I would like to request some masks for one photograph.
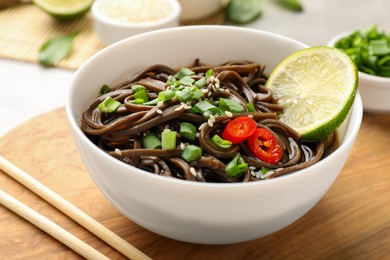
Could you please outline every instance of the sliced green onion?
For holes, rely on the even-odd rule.
[[[117,101],[110,96],[109,96],[102,102],[98,105],[98,109],[102,112],[106,113],[110,113],[114,112],[120,107],[121,103]]]
[[[191,145],[191,144],[185,147],[181,154],[181,158],[182,158],[188,162],[190,162],[199,159],[202,155],[202,149],[199,147],[195,145]]]
[[[131,100],[131,103],[134,104],[144,104],[144,102],[145,102],[143,98],[136,98],[133,100]]]
[[[188,76],[181,78],[179,81],[181,84],[187,86],[192,84],[196,81],[194,79]]]
[[[103,95],[111,91],[110,87],[108,85],[104,84],[100,89],[99,94],[102,95]]]
[[[192,98],[196,100],[198,100],[204,97],[204,93],[199,89],[195,87],[193,89],[192,87],[193,96]]]
[[[206,78],[202,77],[202,78],[196,81],[195,84],[196,86],[200,88],[206,85],[207,83],[207,82]]]
[[[248,169],[248,165],[243,159],[240,154],[238,154],[232,159],[234,160],[230,161],[226,167],[226,171],[228,176],[232,177],[236,177],[247,170]]]
[[[251,102],[250,101],[247,105],[248,112],[256,112],[256,110],[253,103]]]
[[[159,92],[158,96],[158,100],[161,101],[168,101],[174,97],[175,96],[175,92],[171,90],[166,90]]]
[[[147,102],[144,102],[143,105],[152,106],[154,106],[158,104],[159,100],[160,99],[156,98]]]
[[[373,55],[386,55],[390,53],[390,49],[386,40],[382,39],[378,39],[380,40],[374,40],[370,41],[369,46],[368,46]]]
[[[185,122],[181,122],[183,123],[180,123],[180,134],[184,137],[191,140],[195,140],[196,136],[196,128],[193,124]]]
[[[205,100],[202,100],[195,104],[194,107],[193,107],[196,112],[202,114],[203,116],[208,118],[211,115],[209,114],[214,114],[212,115],[219,113],[220,109],[209,102]]]
[[[135,93],[141,90],[146,90],[146,87],[142,86],[143,85],[135,84],[137,85],[132,85],[131,88]]]
[[[138,90],[134,95],[135,99],[141,99],[144,101],[141,103],[147,102],[149,101],[148,97],[146,93],[145,89],[140,89],[142,90]]]
[[[180,91],[175,92],[176,96],[180,102],[186,102],[192,99],[192,98],[194,94],[190,89],[186,88]]]
[[[196,73],[191,70],[185,67],[184,67],[178,72],[177,77],[179,80],[187,76],[196,75],[194,74]]]
[[[206,77],[207,78],[214,75],[215,73],[212,69],[208,69],[210,70],[206,71],[205,75]]]
[[[212,142],[218,147],[226,149],[231,147],[232,143],[231,141],[226,140],[222,139],[219,135],[214,135],[211,139]]]
[[[164,131],[161,133],[162,149],[164,149],[171,150],[176,149],[176,136],[177,132],[175,131]]]
[[[160,140],[156,135],[152,133],[148,133],[143,137],[142,142],[143,147],[147,149],[158,149],[162,147],[161,141]]]
[[[271,170],[263,166],[261,169],[261,173],[264,175],[269,171]]]
[[[180,84],[179,80],[178,82],[177,80],[174,76],[170,75],[168,78],[167,83],[169,86],[179,86]]]
[[[218,108],[222,110],[223,111],[229,111],[233,113],[241,113],[245,111],[244,107],[237,102],[231,99],[220,98]]]

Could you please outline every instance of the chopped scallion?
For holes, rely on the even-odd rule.
[[[144,102],[143,105],[152,106],[153,106],[157,105],[159,101],[158,98],[156,98],[147,102]]]
[[[158,149],[162,147],[160,139],[154,134],[152,133],[148,133],[143,137],[142,142],[143,147],[147,149]]]
[[[187,76],[196,75],[194,74],[196,73],[191,70],[185,67],[182,67],[184,68],[180,68],[182,69],[178,72],[177,77],[179,80]]]
[[[256,112],[256,110],[253,103],[251,102],[250,101],[247,105],[248,112]]]
[[[248,165],[243,159],[240,154],[237,154],[233,159],[233,160],[228,163],[226,167],[226,171],[228,176],[232,177],[236,177],[247,170],[248,169]]]
[[[231,147],[232,143],[231,141],[226,140],[222,139],[219,135],[214,135],[211,139],[212,142],[218,147],[226,149],[230,147]]]
[[[205,100],[202,100],[200,101],[194,105],[194,110],[198,113],[202,114],[203,116],[208,118],[210,115],[211,114],[216,114],[220,112],[220,109],[209,102]]]
[[[111,91],[110,87],[108,85],[104,84],[100,89],[99,94],[102,95],[103,95]]]
[[[190,100],[192,99],[190,98],[192,98],[194,94],[190,89],[186,88],[180,91],[175,92],[176,96],[180,102],[186,102]]]
[[[131,88],[135,93],[141,90],[145,90],[147,88],[141,85],[137,84],[136,85],[132,85]]]
[[[164,131],[161,133],[162,149],[172,150],[176,148],[176,136],[177,132],[175,131]]]
[[[158,96],[158,100],[161,101],[168,101],[174,97],[175,96],[175,92],[171,90],[166,90],[159,92]]]
[[[210,70],[206,71],[205,75],[206,77],[207,78],[214,75],[215,73],[212,69],[208,69]]]
[[[202,149],[199,147],[195,145],[191,145],[191,143],[189,146],[188,144],[182,152],[181,155],[182,158],[188,162],[190,162],[199,159],[202,155]]]
[[[191,140],[195,140],[196,136],[196,128],[193,124],[185,122],[181,122],[183,123],[180,123],[180,134],[184,137]]]
[[[120,107],[121,103],[117,101],[110,96],[109,96],[102,102],[98,105],[98,109],[102,112],[106,113],[110,113],[114,112]]]
[[[204,93],[199,89],[195,87],[192,89],[193,95],[193,97],[191,98],[198,100],[204,97]]]
[[[196,86],[200,88],[206,85],[207,83],[207,82],[206,78],[202,77],[202,78],[196,81],[195,84]]]
[[[221,98],[220,97],[218,108],[222,110],[223,111],[229,111],[233,113],[241,113],[245,111],[244,107],[237,102],[231,99]]]
[[[135,99],[141,99],[144,101],[140,103],[148,102],[149,100],[147,95],[145,89],[140,89],[142,90],[138,90],[134,95]]]
[[[187,86],[192,84],[196,81],[194,79],[188,76],[181,78],[179,81],[181,84]]]

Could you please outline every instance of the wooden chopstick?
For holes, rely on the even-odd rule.
[[[97,259],[108,260],[109,258],[71,234],[59,226],[24,204],[15,198],[0,189],[0,203],[9,209],[49,234],[69,247],[82,256],[88,259]]]
[[[121,253],[131,259],[151,259],[145,254],[130,244],[108,229],[72,204],[50,189],[41,183],[0,155],[0,169],[17,181],[42,198],[78,223]]]

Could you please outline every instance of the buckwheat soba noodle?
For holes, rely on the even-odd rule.
[[[98,97],[83,114],[81,128],[91,141],[112,156],[128,164],[158,175],[199,182],[242,182],[257,181],[276,177],[291,173],[309,166],[319,161],[333,150],[336,142],[335,134],[317,142],[304,142],[296,131],[278,120],[278,116],[283,110],[274,99],[271,92],[264,85],[267,79],[263,65],[248,61],[232,61],[216,66],[201,64],[198,59],[190,66],[176,69],[163,65],[154,65],[144,69],[117,87],[102,86]]]

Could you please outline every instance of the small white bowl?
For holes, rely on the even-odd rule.
[[[149,31],[171,27],[179,26],[180,22],[181,7],[177,0],[164,0],[171,10],[169,14],[156,20],[152,20],[148,21],[146,16],[144,21],[126,21],[117,17],[112,17],[112,15],[108,15],[100,9],[103,3],[111,0],[95,0],[91,8],[94,24],[94,29],[97,36],[104,44],[108,45],[131,36]],[[148,2],[137,1],[136,5],[147,4]],[[122,1],[118,1],[118,5],[120,5]],[[131,3],[131,1],[127,3]]]
[[[77,71],[71,83],[67,100],[67,114],[81,157],[95,182],[106,197],[125,215],[139,225],[161,235],[182,241],[205,244],[226,244],[246,241],[262,237],[282,229],[297,220],[317,204],[333,183],[343,167],[352,148],[362,120],[362,103],[358,94],[348,118],[339,129],[340,145],[334,152],[314,165],[285,176],[263,181],[240,183],[201,183],[160,176],[126,164],[106,153],[89,140],[80,128],[81,115],[96,98],[102,84],[115,84],[121,82],[142,69],[154,64],[163,64],[176,68],[182,67],[192,63],[198,57],[204,64],[219,64],[231,60],[252,60],[266,65],[266,73],[270,73],[281,61],[289,55],[308,46],[297,41],[278,35],[258,30],[227,26],[186,26],[155,31],[135,36],[109,46],[92,57]]]
[[[358,73],[359,81],[358,90],[361,96],[364,110],[368,112],[390,112],[390,78],[371,75],[360,71]],[[346,32],[338,35],[333,38],[329,41],[328,46],[335,46],[336,42],[345,37],[351,34],[353,32]]]
[[[185,21],[188,20],[200,19],[211,15],[216,12],[222,8],[222,0],[178,0],[182,8],[181,19]]]

